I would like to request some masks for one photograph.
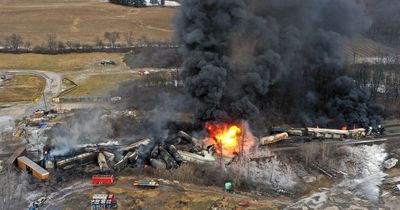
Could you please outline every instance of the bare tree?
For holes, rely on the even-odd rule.
[[[24,209],[25,205],[24,201],[26,193],[27,178],[25,173],[20,175],[16,174],[9,169],[8,169],[0,175],[0,186],[1,184],[0,191],[0,210],[19,209]]]
[[[63,43],[65,42],[59,41],[57,44],[57,48],[61,50],[65,49],[66,47],[67,46]]]
[[[126,43],[128,46],[132,46],[133,42],[133,32],[129,31],[131,32],[125,32],[123,33]]]
[[[31,47],[32,45],[32,43],[30,41],[25,41],[24,46],[28,51]]]
[[[95,46],[98,48],[103,48],[104,46],[103,40],[99,38],[101,37],[97,36],[96,37],[95,42]]]
[[[7,47],[11,48],[13,51],[17,51],[23,44],[24,43],[23,41],[23,37],[22,39],[21,35],[17,34],[13,34],[5,38],[5,40]]]
[[[385,64],[378,64],[380,65],[376,65],[371,75],[371,82],[370,86],[371,94],[371,98],[376,99],[377,96],[379,92],[381,92],[380,88],[381,89],[382,88],[384,77],[384,70]]]
[[[106,40],[107,39],[109,42],[111,47],[114,48],[116,47],[116,44],[120,37],[120,33],[118,32],[105,32],[104,36]]]
[[[148,44],[150,42],[148,38],[146,37],[148,36],[141,36],[139,40],[140,43],[143,44]]]
[[[355,65],[356,71],[355,75],[353,75],[354,79],[355,77],[358,83],[361,88],[364,88],[368,87],[371,77],[371,71],[368,69],[371,68],[370,64],[368,64],[364,63],[366,64],[361,64]]]
[[[82,43],[80,47],[80,48],[85,50],[89,50],[93,49],[93,46],[89,44]]]
[[[80,49],[82,46],[83,45],[79,42],[72,42],[72,48],[76,49]]]
[[[66,47],[67,45],[68,49],[72,49],[73,48],[73,44],[75,44],[71,41],[67,41],[66,43]]]
[[[58,44],[56,40],[56,34],[52,33],[51,34],[47,34],[46,37],[47,38],[46,41],[47,47],[49,51],[53,51],[57,49],[57,44]]]

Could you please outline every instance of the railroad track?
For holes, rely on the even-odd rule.
[[[359,140],[350,139],[338,140],[324,140],[320,141],[304,142],[296,143],[280,144],[272,145],[268,148],[273,152],[279,152],[284,151],[297,150],[301,148],[304,144],[308,144],[314,142],[318,142],[322,144],[329,145],[343,146],[346,145],[367,145],[376,144],[389,143],[393,146],[398,144],[400,149],[400,133],[397,134],[394,134],[382,136],[382,138],[367,139]]]
[[[276,152],[284,151],[297,150],[305,144],[308,144],[313,142],[317,142],[322,144],[331,145],[343,146],[344,145],[364,145],[377,144],[388,143],[393,148],[400,148],[400,124],[394,123],[392,124],[388,124],[384,125],[385,130],[385,135],[375,138],[363,139],[359,140],[353,139],[335,140],[331,139],[320,140],[310,141],[310,142],[303,140],[299,140],[299,142],[289,143],[281,143],[273,144],[269,146],[269,150]]]

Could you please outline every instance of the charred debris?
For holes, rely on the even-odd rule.
[[[71,113],[44,112],[38,111],[29,118],[25,119],[25,124],[21,122],[15,135],[25,136],[28,142],[27,146],[19,147],[9,159],[8,164],[20,167],[28,162],[36,165],[30,168],[37,168],[36,172],[32,172],[34,176],[43,181],[48,180],[53,170],[74,170],[80,166],[87,165],[96,166],[100,174],[115,174],[123,171],[126,167],[137,168],[151,167],[158,170],[168,170],[175,169],[188,162],[199,164],[214,164],[218,163],[228,165],[239,160],[241,156],[252,148],[263,147],[273,148],[282,145],[298,146],[307,142],[324,141],[353,144],[359,144],[361,140],[378,141],[374,137],[382,134],[383,130],[374,129],[374,134],[364,128],[346,130],[341,129],[272,127],[268,130],[267,135],[252,136],[251,131],[242,124],[238,124],[235,136],[229,136],[229,130],[223,133],[225,128],[206,125],[206,131],[190,130],[197,134],[198,138],[182,130],[170,133],[166,137],[154,136],[148,138],[112,140],[101,134],[101,130],[95,130],[96,135],[88,132],[78,137],[58,131],[59,115],[68,116],[76,116]],[[66,140],[62,139],[74,145],[60,144],[59,136],[47,131],[53,129]],[[98,138],[91,142],[80,143],[72,138]],[[133,111],[119,113],[125,116],[138,117]],[[238,144],[231,147],[229,138],[233,138]],[[42,121],[33,123],[31,119],[35,119],[40,117]],[[109,124],[102,124],[102,129],[108,128]],[[228,125],[228,129],[236,128],[236,125]],[[71,126],[69,132],[73,132],[75,128]],[[187,126],[175,126],[175,129],[181,127],[191,127]],[[108,121],[103,115],[99,118]],[[43,138],[44,134],[48,134],[47,138]],[[386,139],[378,139],[383,142]],[[249,142],[242,143],[245,140]]]

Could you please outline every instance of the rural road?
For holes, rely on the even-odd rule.
[[[0,70],[0,74],[8,72],[8,73],[12,73],[24,75],[35,75],[43,77],[47,81],[44,90],[44,95],[46,99],[46,104],[49,109],[51,103],[51,99],[56,96],[61,92],[62,86],[62,75],[54,72],[35,70]],[[9,115],[15,118],[19,118],[30,114],[34,111],[38,109],[43,109],[45,108],[42,97],[38,102],[23,104],[15,103],[15,105],[6,108],[0,109],[0,116],[5,115]]]
[[[62,90],[62,80],[63,76],[66,72],[61,73],[57,73],[48,71],[36,70],[23,70],[17,69],[5,70],[0,69],[0,74],[8,72],[23,75],[35,75],[43,77],[47,81],[44,90],[44,94],[46,101],[47,108],[50,108],[51,104],[51,99],[59,94]],[[40,109],[45,109],[42,96],[39,101],[35,102],[20,102],[8,103],[6,107],[0,109],[0,116],[9,116],[15,119],[18,119],[30,115],[34,111]],[[81,76],[100,75],[110,75],[120,73],[138,73],[134,70],[125,71],[99,72],[92,72],[87,70],[79,73]],[[164,70],[154,69],[145,69],[150,72],[169,71],[177,71],[174,69],[168,69]]]

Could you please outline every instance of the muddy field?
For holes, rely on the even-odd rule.
[[[173,33],[173,26],[172,19],[175,9],[167,8],[134,8],[111,4],[107,1],[99,0],[59,0],[55,1],[45,0],[27,1],[29,0],[2,0],[0,3],[0,39],[2,43],[4,38],[13,33],[20,34],[25,40],[29,40],[34,45],[41,45],[45,40],[46,34],[51,33],[56,34],[58,39],[65,42],[69,41],[94,44],[96,35],[103,39],[104,33],[113,31],[122,32],[132,31],[135,40],[145,37],[151,40],[170,40]]]
[[[271,198],[245,193],[230,193],[223,191],[223,187],[210,187],[180,183],[176,181],[168,180],[162,182],[160,187],[153,189],[146,189],[134,187],[133,183],[139,177],[131,176],[119,176],[115,184],[110,186],[90,186],[78,192],[74,192],[66,196],[64,200],[50,204],[44,209],[63,209],[67,210],[78,209],[90,209],[91,195],[98,193],[114,193],[119,205],[118,209],[164,209],[168,210],[177,209],[208,209],[213,206],[220,206],[231,209],[239,207],[238,203],[242,200],[246,200],[250,201],[251,206],[245,209],[281,209],[288,204],[291,203],[289,198],[275,198]]]

